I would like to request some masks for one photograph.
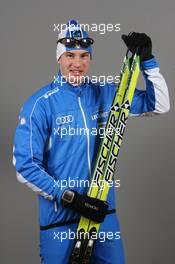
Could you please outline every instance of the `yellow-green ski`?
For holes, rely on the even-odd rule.
[[[140,61],[139,55],[135,54],[133,58],[128,58],[128,51],[125,57],[123,63],[120,76],[120,82],[119,87],[116,87],[116,90],[112,104],[105,129],[105,135],[101,143],[96,161],[96,164],[93,173],[90,187],[88,193],[89,197],[94,197],[106,201],[110,186],[109,184],[113,179],[114,171],[123,137],[134,93],[139,74],[140,68],[139,69]],[[82,216],[80,219],[77,231],[78,236],[70,259],[70,264],[88,264],[92,253],[94,243],[95,239],[92,239],[92,234],[96,233],[97,235],[100,225],[100,224]]]

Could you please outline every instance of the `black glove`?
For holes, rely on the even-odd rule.
[[[61,201],[63,206],[69,208],[73,209],[80,213],[81,215],[94,221],[99,223],[103,222],[108,210],[108,205],[106,201],[104,201],[94,198],[92,198],[86,195],[82,195],[75,191],[71,190],[65,190],[63,194],[62,195]]]
[[[141,59],[141,61],[143,61],[151,59],[153,57],[152,54],[152,43],[151,38],[144,33],[139,33],[133,32],[128,35],[122,35],[121,37],[129,50],[134,54],[135,53],[137,48],[138,48],[138,54],[140,55]]]

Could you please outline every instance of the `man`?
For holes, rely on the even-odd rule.
[[[59,35],[56,55],[60,68],[56,81],[54,81],[42,88],[29,98],[21,110],[15,137],[13,159],[13,163],[16,168],[18,180],[25,184],[38,194],[40,223],[40,250],[41,260],[45,264],[56,264],[67,263],[75,241],[68,234],[75,232],[81,215],[85,216],[101,223],[99,233],[105,236],[104,241],[97,239],[92,258],[92,263],[101,264],[99,263],[124,264],[124,257],[119,225],[115,211],[115,202],[114,187],[110,188],[107,203],[87,196],[88,185],[82,185],[82,180],[86,183],[91,177],[100,141],[100,136],[90,132],[95,128],[97,129],[107,121],[107,117],[114,95],[116,85],[107,83],[103,85],[89,81],[85,77],[89,68],[92,57],[92,47],[93,41],[76,21],[68,21],[68,27]],[[145,33],[133,33],[127,36],[123,34],[122,39],[133,54],[138,47],[141,58],[141,68],[146,84],[146,91],[136,89],[131,108],[131,116],[149,116],[169,112],[169,101],[168,90],[164,79],[159,72],[159,67],[152,53],[152,45],[151,40]],[[106,236],[109,232],[114,235],[112,239]],[[87,133],[80,133],[80,129],[84,129]],[[97,212],[94,208],[98,208]]]

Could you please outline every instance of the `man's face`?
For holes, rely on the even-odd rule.
[[[83,50],[74,50],[72,51],[68,51],[64,53],[63,54],[58,61],[58,62],[60,65],[60,69],[62,74],[66,79],[68,82],[74,85],[79,85],[84,80],[83,76],[86,76],[86,74],[88,71],[91,59],[90,58],[90,54],[87,52]]]

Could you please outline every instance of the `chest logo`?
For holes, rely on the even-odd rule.
[[[74,118],[72,115],[68,115],[66,116],[57,117],[56,119],[56,123],[57,125],[61,125],[73,122]]]

